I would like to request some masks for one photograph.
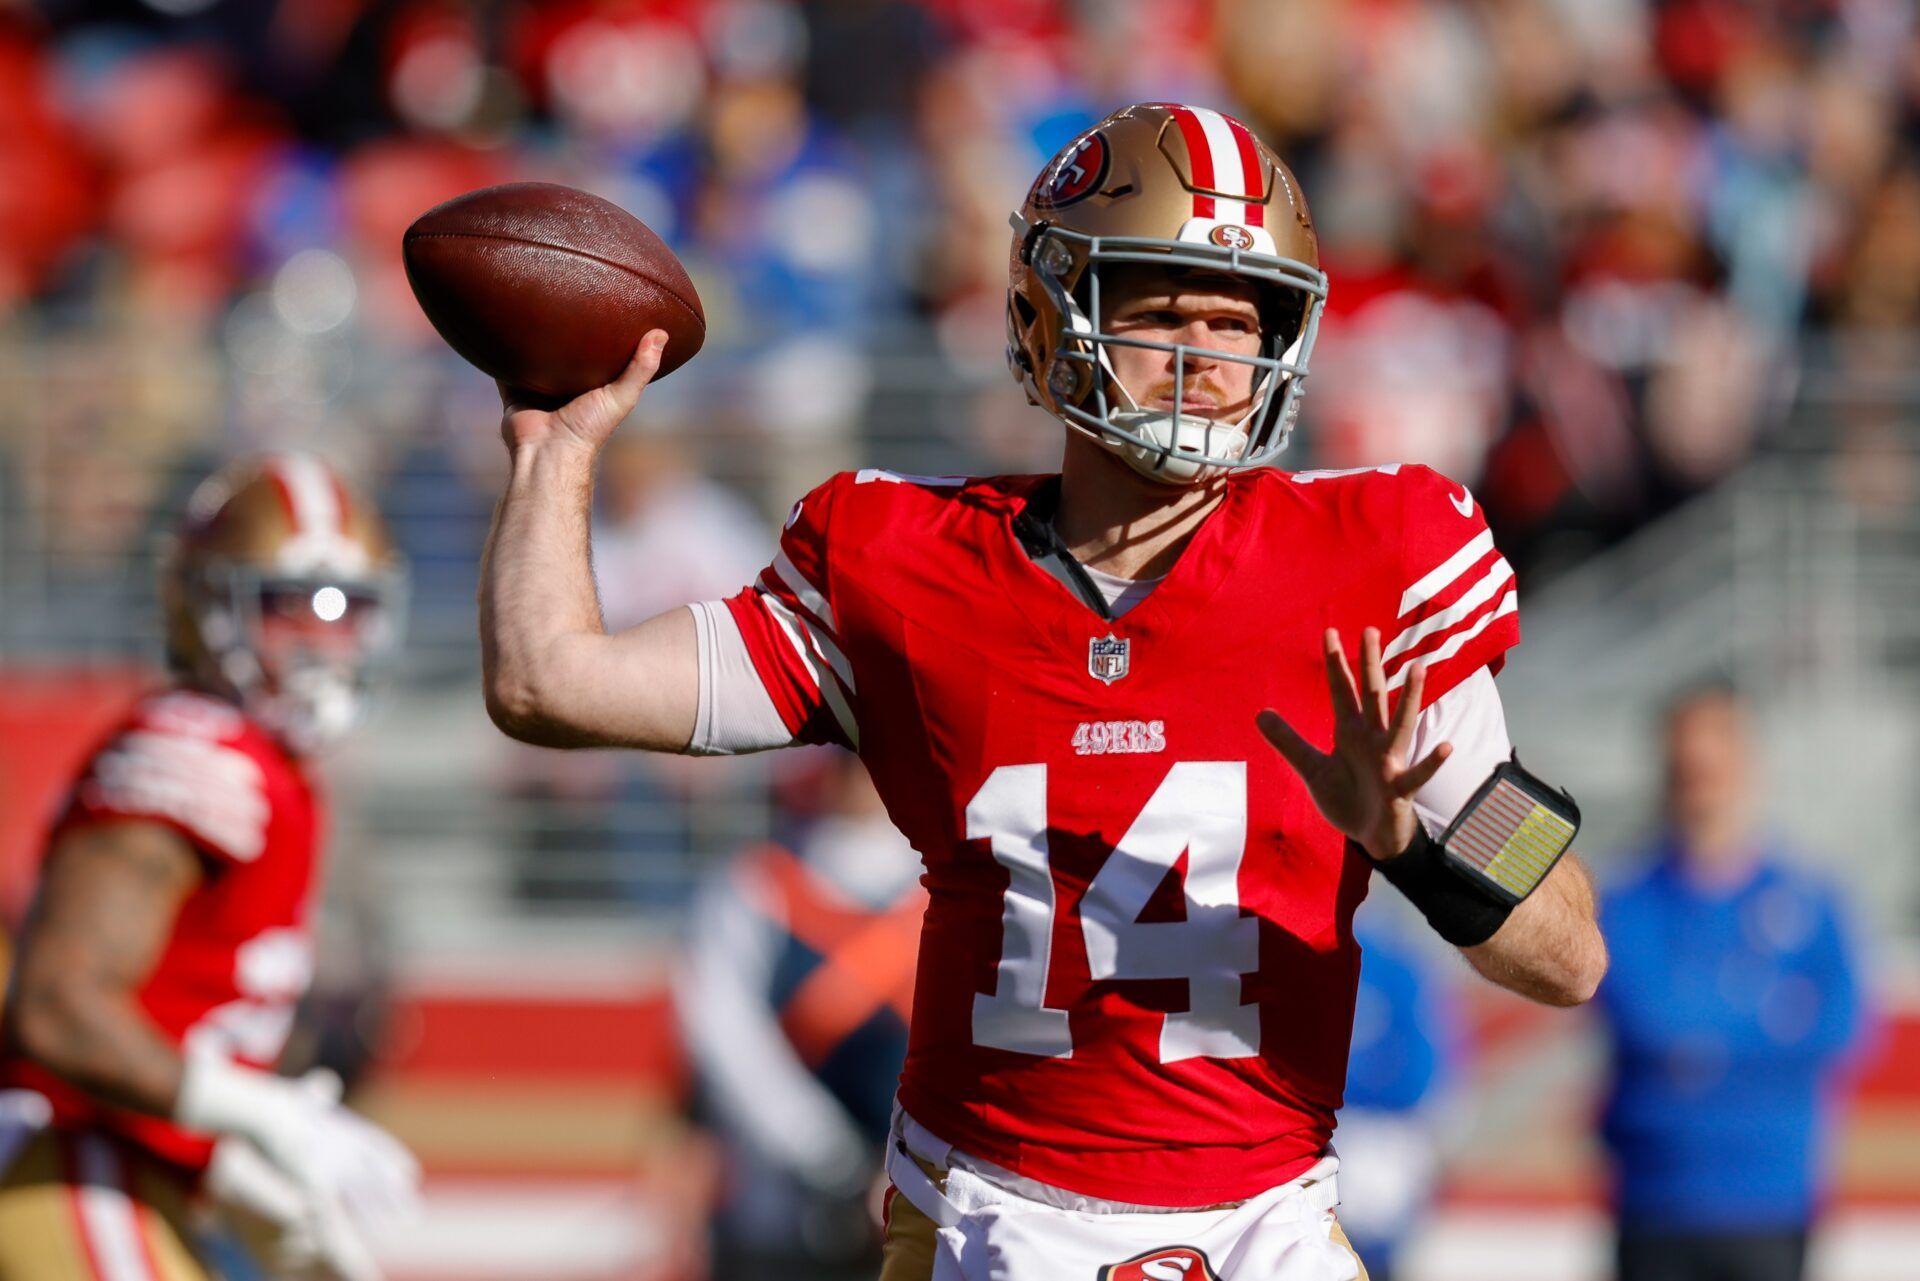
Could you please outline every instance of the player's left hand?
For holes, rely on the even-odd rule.
[[[1451,752],[1450,744],[1441,742],[1418,763],[1406,764],[1425,680],[1424,664],[1412,665],[1397,706],[1390,717],[1378,629],[1366,628],[1361,641],[1362,681],[1357,688],[1337,629],[1328,629],[1324,636],[1324,657],[1335,716],[1335,734],[1331,752],[1319,752],[1273,709],[1262,710],[1257,722],[1264,736],[1302,779],[1325,819],[1379,862],[1404,853],[1416,836],[1418,820],[1411,798],[1432,778]]]

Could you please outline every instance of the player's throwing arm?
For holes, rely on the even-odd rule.
[[[667,334],[657,329],[649,333],[616,383],[587,392],[552,413],[526,404],[504,383],[502,432],[511,458],[511,475],[490,534],[481,575],[480,622],[486,701],[491,716],[504,731],[526,741],[559,747],[620,745],[663,751],[685,750],[695,725],[698,674],[695,625],[686,609],[673,610],[613,636],[606,634],[589,560],[590,503],[595,463],[602,445],[632,409],[659,366]]]
[[[1259,716],[1261,732],[1302,779],[1325,819],[1357,846],[1489,980],[1535,1000],[1558,1005],[1578,1005],[1591,997],[1607,967],[1589,878],[1567,850],[1574,826],[1562,823],[1563,840],[1548,831],[1533,845],[1534,833],[1516,834],[1496,849],[1498,810],[1512,801],[1530,802],[1541,823],[1553,828],[1559,797],[1537,792],[1537,782],[1512,765],[1502,767],[1437,843],[1426,833],[1415,812],[1413,799],[1451,754],[1449,743],[1439,743],[1419,761],[1408,762],[1425,674],[1422,663],[1411,666],[1400,702],[1390,710],[1378,630],[1363,632],[1358,688],[1337,631],[1324,636],[1324,654],[1335,717],[1335,740],[1327,753],[1314,748],[1273,709]]]
[[[544,183],[513,183],[467,193],[425,212],[407,231],[402,247],[410,284],[425,313],[454,350],[497,381],[503,401],[503,435],[512,460],[511,478],[489,537],[479,596],[486,704],[497,725],[516,738],[551,746],[619,745],[666,751],[686,750],[695,726],[698,664],[695,624],[687,610],[674,610],[612,637],[606,634],[592,578],[588,536],[593,471],[599,452],[653,379],[667,375],[699,351],[707,330],[701,303],[684,268],[657,235],[621,208],[586,192]]]

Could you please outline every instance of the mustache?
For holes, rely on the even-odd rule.
[[[1225,407],[1233,403],[1224,388],[1203,379],[1182,387],[1171,380],[1153,385],[1145,396],[1138,398],[1141,404],[1164,400],[1170,403],[1176,398],[1176,388],[1179,387],[1179,397],[1184,405],[1192,405],[1196,402],[1217,407]]]

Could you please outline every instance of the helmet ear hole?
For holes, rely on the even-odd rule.
[[[1262,291],[1261,322],[1266,335],[1277,338],[1275,349],[1283,353],[1290,349],[1299,337],[1305,318],[1307,299],[1294,291],[1269,288]]]

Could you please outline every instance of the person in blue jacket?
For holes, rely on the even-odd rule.
[[[1832,1085],[1864,1022],[1857,973],[1836,895],[1756,823],[1754,752],[1745,705],[1735,689],[1719,685],[1689,690],[1670,705],[1664,723],[1666,828],[1639,872],[1603,898],[1601,920],[1614,960],[1597,1000],[1611,1039],[1612,1078],[1601,1134],[1615,1161],[1618,1281],[1795,1281],[1803,1275],[1810,1229],[1821,1205],[1826,1142],[1833,1130]]]
[[[1398,1257],[1430,1212],[1441,1174],[1443,1121],[1459,1036],[1458,1019],[1451,992],[1426,955],[1409,944],[1403,922],[1382,912],[1386,904],[1368,903],[1355,919],[1355,932],[1362,945],[1362,962],[1345,1096],[1334,1141],[1341,1160],[1341,1224],[1372,1281],[1393,1281]]]

